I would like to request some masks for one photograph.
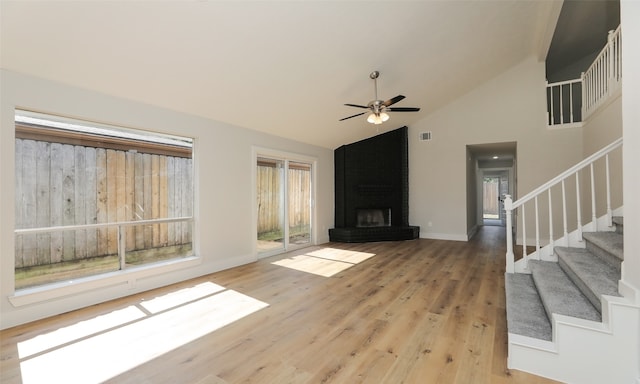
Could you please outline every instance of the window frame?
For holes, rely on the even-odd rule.
[[[92,275],[62,280],[29,287],[16,289],[15,272],[15,263],[12,272],[14,277],[11,282],[13,295],[8,296],[9,301],[16,307],[37,303],[96,289],[126,285],[131,289],[135,288],[138,280],[197,266],[203,263],[199,254],[196,222],[195,218],[197,202],[196,177],[196,138],[189,138],[182,136],[175,136],[162,132],[95,123],[85,119],[67,118],[48,113],[42,113],[42,115],[53,119],[113,128],[117,130],[146,133],[158,137],[183,137],[191,141],[190,156],[186,156],[185,150],[171,145],[152,143],[141,143],[146,151],[161,155],[178,155],[191,158],[191,212],[190,216],[137,221],[115,222],[92,224],[73,225],[66,228],[48,227],[57,230],[70,230],[82,226],[95,228],[116,225],[120,228],[148,223],[187,222],[191,227],[191,255],[167,259],[123,268],[124,254],[120,260],[120,269]],[[122,150],[128,141],[88,135],[84,136],[80,133],[68,132],[48,128],[54,141],[69,144]],[[15,149],[16,140],[21,138],[32,139],[38,128],[30,124],[17,123],[14,116],[14,135],[13,145]],[[47,228],[39,228],[17,229],[15,220],[13,227],[13,238],[15,242],[16,231],[29,232],[47,231]],[[14,115],[22,112],[36,115],[40,113],[16,107]]]

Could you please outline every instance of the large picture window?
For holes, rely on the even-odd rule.
[[[193,139],[110,126],[20,110],[15,111],[15,285],[16,289],[70,280],[193,255],[192,235],[193,231]]]

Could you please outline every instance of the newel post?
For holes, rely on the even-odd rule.
[[[553,106],[552,107],[553,101],[553,93],[552,88],[550,91],[548,79],[546,82],[546,87],[547,97],[549,101],[549,106],[547,109],[547,115],[546,113],[547,121],[547,125],[553,125],[553,121],[550,112],[552,110]]]
[[[504,205],[506,220],[506,239],[507,243],[506,260],[506,273],[515,273],[514,262],[513,242],[512,223],[512,217],[513,203],[511,195],[506,194],[504,201]]]

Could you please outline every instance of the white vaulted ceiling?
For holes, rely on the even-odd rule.
[[[330,148],[371,136],[376,133],[376,127],[366,122],[366,115],[341,122],[337,120],[360,111],[343,103],[365,104],[373,98],[373,83],[369,76],[370,71],[379,70],[378,91],[382,100],[402,93],[407,98],[395,105],[422,107],[418,113],[394,113],[380,130],[388,130],[415,122],[530,55],[545,57],[561,3],[554,1],[287,1],[45,1],[3,1],[1,7],[1,67],[5,69],[103,93],[183,112]]]

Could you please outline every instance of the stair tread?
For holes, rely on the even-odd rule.
[[[508,332],[544,340],[552,341],[552,331],[550,323],[532,279],[531,275],[527,274],[513,273],[507,273],[505,276],[505,281],[507,308],[507,324]]]
[[[553,262],[530,260],[529,264],[534,282],[539,293],[540,297],[549,317],[554,313],[594,321],[601,322],[601,315],[588,299],[561,269],[557,262]]]
[[[621,260],[625,259],[624,258],[623,253],[623,235],[615,232],[583,232],[583,238],[588,241],[592,243],[602,249],[607,251]]]
[[[565,261],[585,284],[587,284],[596,295],[605,295],[620,296],[618,292],[618,282],[620,278],[620,272],[601,259],[585,249],[579,248],[556,247],[556,251],[559,257]]]

